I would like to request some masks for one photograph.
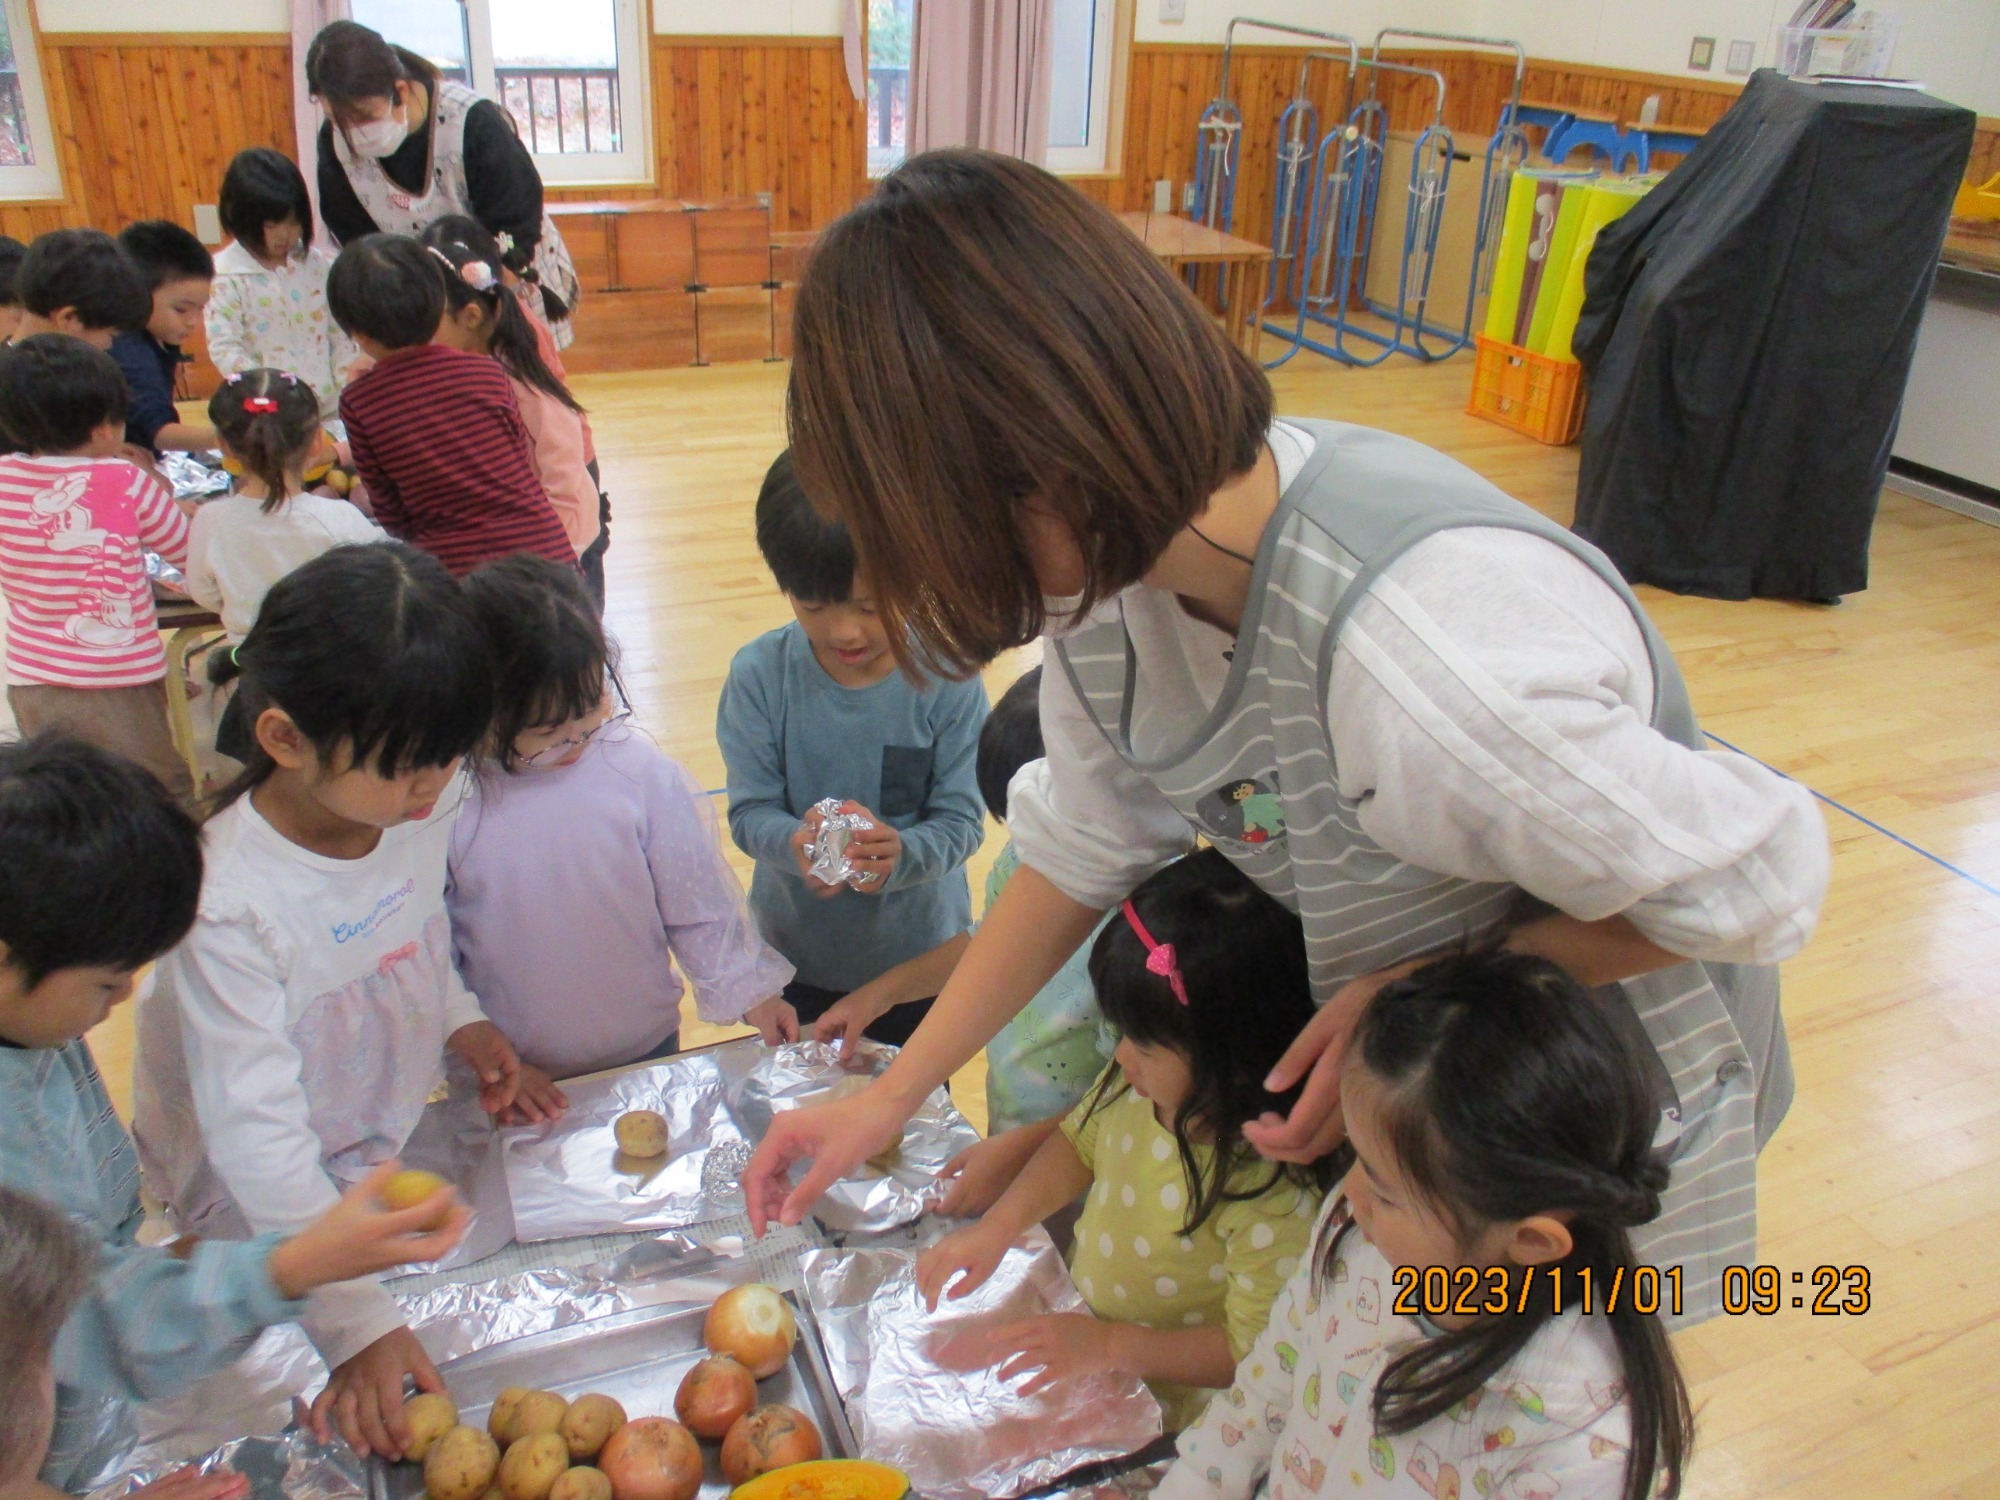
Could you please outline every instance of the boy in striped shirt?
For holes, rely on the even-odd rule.
[[[0,588],[8,608],[6,664],[8,702],[23,734],[55,726],[138,763],[186,803],[194,795],[188,767],[173,744],[167,716],[166,668],[144,553],[149,548],[178,566],[186,561],[189,521],[162,480],[117,456],[124,439],[127,393],[123,376],[109,355],[66,333],[34,335],[0,354],[0,427],[22,451],[0,457]]]

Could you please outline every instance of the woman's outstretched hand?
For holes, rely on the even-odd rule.
[[[742,1181],[747,1211],[755,1236],[762,1237],[773,1220],[790,1227],[798,1224],[830,1186],[899,1138],[912,1110],[903,1109],[878,1082],[853,1097],[778,1113],[743,1173]],[[789,1184],[793,1164],[809,1160],[812,1165],[795,1188]]]
[[[1243,1125],[1244,1138],[1267,1160],[1308,1164],[1324,1156],[1346,1137],[1340,1105],[1340,1071],[1350,1038],[1364,1010],[1380,989],[1420,967],[1423,960],[1416,960],[1349,981],[1317,1011],[1265,1080],[1268,1092],[1283,1093],[1305,1079],[1303,1090],[1288,1117],[1269,1112]]]

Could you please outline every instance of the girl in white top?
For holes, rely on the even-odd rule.
[[[212,293],[205,313],[209,357],[224,376],[264,366],[293,373],[313,387],[322,417],[337,419],[339,391],[362,355],[328,315],[325,290],[334,255],[313,245],[313,212],[303,175],[286,156],[261,146],[237,153],[224,174],[217,213],[233,242],[216,255]]]
[[[1628,1229],[1657,1215],[1669,1170],[1651,1147],[1657,1112],[1639,1053],[1595,997],[1544,959],[1487,952],[1442,959],[1382,989],[1364,1012],[1343,1059],[1342,1102],[1353,1162],[1304,1259],[1229,1389],[1179,1441],[1180,1456],[1156,1492],[1161,1500],[1390,1496],[1436,1500],[1633,1500],[1677,1495],[1693,1435],[1690,1402],[1659,1315],[1681,1294],[1676,1279],[1636,1265]]]
[[[383,540],[386,534],[347,500],[310,493],[304,475],[322,436],[319,405],[311,386],[296,376],[266,367],[231,376],[210,400],[209,413],[226,455],[241,470],[234,493],[201,506],[193,521],[186,574],[189,595],[220,615],[231,646],[241,642],[254,622],[267,590],[278,580],[334,546]]]
[[[447,850],[461,792],[460,759],[486,736],[494,705],[485,642],[459,589],[434,558],[398,543],[335,548],[278,582],[233,661],[252,742],[247,767],[207,826],[207,867],[194,930],[159,966],[154,992],[140,1005],[135,1127],[148,1184],[185,1234],[229,1238],[300,1228],[336,1201],[342,1188],[401,1150],[445,1072],[447,1054],[469,1069],[485,1109],[542,1119],[549,1083],[526,1067],[453,972],[444,896]],[[333,1374],[312,1408],[322,1438],[335,1423],[357,1451],[399,1457],[411,1438],[402,1413],[405,1381],[442,1391],[436,1370],[384,1289],[367,1279],[321,1289],[301,1320]]]

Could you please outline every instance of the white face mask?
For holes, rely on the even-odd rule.
[[[407,121],[392,113],[381,119],[349,127],[346,134],[351,147],[362,156],[379,159],[388,157],[402,146],[410,134]]]

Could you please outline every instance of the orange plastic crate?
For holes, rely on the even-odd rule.
[[[1574,442],[1581,433],[1585,405],[1581,366],[1573,361],[1561,361],[1476,334],[1476,362],[1468,412],[1554,446]]]

